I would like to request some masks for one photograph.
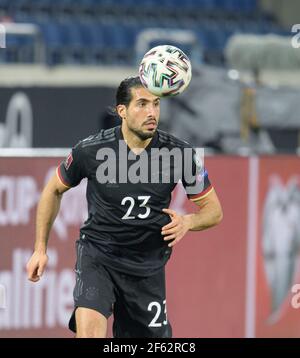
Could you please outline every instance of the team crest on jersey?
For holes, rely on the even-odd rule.
[[[73,161],[73,157],[71,152],[66,158],[64,161],[64,166],[66,170],[68,170],[70,166]]]

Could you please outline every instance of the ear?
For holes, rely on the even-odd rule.
[[[116,107],[118,115],[122,118],[122,119],[126,117],[126,106],[123,104],[121,104]]]

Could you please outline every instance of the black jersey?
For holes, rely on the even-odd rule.
[[[70,187],[78,185],[83,178],[87,178],[87,187],[88,217],[80,230],[81,236],[93,243],[97,248],[104,264],[114,269],[136,275],[145,276],[156,273],[167,261],[171,254],[171,250],[161,234],[161,228],[170,222],[170,216],[162,212],[162,208],[168,208],[171,200],[171,193],[180,179],[186,190],[196,185],[191,179],[187,180],[182,174],[186,159],[179,163],[178,159],[167,161],[162,166],[162,156],[157,154],[160,150],[170,151],[175,148],[182,153],[184,149],[192,150],[190,144],[162,131],[157,130],[149,145],[144,149],[140,155],[135,155],[125,143],[120,126],[110,129],[104,130],[81,141],[74,147],[69,155],[59,166],[57,172],[60,179],[64,184]],[[191,160],[192,172],[199,184],[197,192],[187,194],[190,200],[197,200],[207,194],[212,188],[206,170],[197,173],[197,161]]]

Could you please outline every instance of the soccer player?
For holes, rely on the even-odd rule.
[[[37,233],[34,252],[27,265],[28,279],[36,283],[44,272],[47,262],[46,249],[50,230],[57,214],[63,193],[80,183],[83,178],[87,178],[88,217],[80,230],[80,237],[77,242],[76,283],[74,290],[74,311],[69,324],[70,329],[76,332],[76,337],[107,337],[107,319],[113,312],[114,318],[113,329],[114,337],[171,337],[172,333],[166,312],[165,265],[170,257],[172,249],[184,236],[190,230],[195,231],[207,229],[219,223],[222,218],[222,209],[216,194],[201,163],[188,143],[157,129],[160,111],[160,98],[152,94],[142,86],[139,77],[131,77],[122,81],[116,93],[116,110],[123,123],[119,126],[104,130],[81,141],[74,147],[69,155],[58,167],[56,173],[50,180],[44,189],[37,209]],[[179,179],[185,188],[189,199],[195,202],[200,209],[195,212],[183,216],[168,208],[171,198],[171,194]],[[182,175],[190,162],[191,175]],[[167,158],[171,151],[175,156]],[[192,153],[189,159],[186,153]]]

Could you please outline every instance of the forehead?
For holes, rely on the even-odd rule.
[[[155,95],[154,95],[145,88],[143,87],[133,87],[135,88],[131,88],[132,100],[133,101],[137,101],[141,99],[144,99],[152,102],[158,99],[159,99],[159,97]]]

